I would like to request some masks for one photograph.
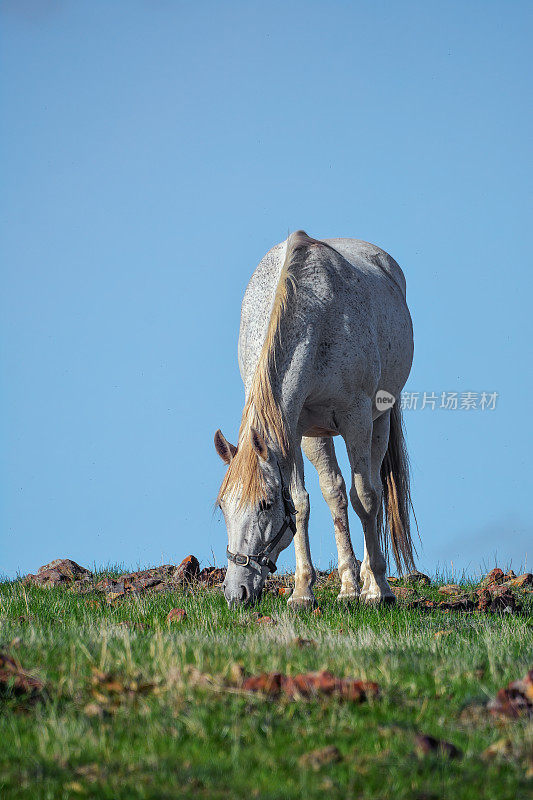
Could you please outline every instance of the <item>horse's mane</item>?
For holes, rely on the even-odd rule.
[[[281,338],[281,324],[291,299],[296,292],[298,267],[305,257],[305,252],[310,245],[321,245],[325,244],[310,237],[300,229],[289,236],[284,261],[277,286],[268,327],[242,416],[239,432],[237,451],[229,466],[221,486],[217,499],[239,495],[239,506],[254,505],[267,499],[263,473],[259,465],[258,456],[252,445],[250,431],[253,427],[269,442],[276,445],[283,456],[292,459],[291,447],[282,410],[273,392],[272,383],[276,368],[276,358],[282,345]]]

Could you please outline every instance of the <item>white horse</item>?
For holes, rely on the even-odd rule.
[[[408,463],[403,436],[399,397],[410,371],[413,353],[412,324],[405,297],[405,280],[399,265],[380,248],[356,239],[315,240],[300,230],[270,250],[257,267],[247,287],[242,305],[238,352],[240,370],[246,393],[237,446],[230,444],[218,430],[215,436],[215,448],[228,467],[217,498],[228,529],[228,567],[223,589],[229,605],[257,600],[269,573],[275,570],[276,559],[294,537],[296,558],[295,588],[288,602],[292,607],[315,604],[312,588],[316,578],[308,540],[309,500],[304,484],[303,450],[318,471],[321,490],[333,516],[341,587],[338,600],[395,601],[385,574],[388,535],[399,570],[414,567],[409,521],[410,500]],[[365,547],[362,565],[355,559],[349,532],[346,488],[335,455],[333,437],[338,434],[345,440],[352,473],[350,500],[363,525]]]

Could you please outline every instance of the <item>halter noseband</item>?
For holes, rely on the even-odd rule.
[[[294,537],[296,530],[296,523],[293,516],[297,513],[293,502],[291,496],[289,488],[284,485],[282,473],[278,463],[281,481],[281,490],[285,514],[283,523],[278,533],[265,546],[258,554],[251,554],[233,553],[227,548],[226,553],[228,560],[239,566],[247,566],[254,561],[260,568],[266,566],[271,573],[275,572],[277,568],[275,564],[271,559],[272,552],[276,546],[280,541],[289,527]]]

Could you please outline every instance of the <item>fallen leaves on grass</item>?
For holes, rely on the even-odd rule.
[[[87,793],[83,786],[79,781],[70,781],[65,784],[65,789],[71,792],[82,795]]]
[[[441,601],[436,601],[423,597],[417,599],[407,604],[407,608],[416,609],[423,611],[447,611],[470,612],[474,610],[475,604],[471,599],[466,596],[461,596],[449,600]]]
[[[0,696],[26,696],[30,699],[36,699],[42,696],[44,688],[44,683],[37,678],[32,676],[27,672],[11,657],[5,653],[0,652]]]
[[[187,682],[190,686],[213,689],[217,689],[224,688],[224,679],[219,675],[214,675],[200,671],[199,669],[189,664],[185,669],[184,674],[186,676]]]
[[[146,630],[147,627],[145,623],[138,622],[134,622],[129,620],[118,622],[118,626],[124,628],[134,630],[141,632]]]
[[[379,725],[377,727],[378,734],[382,737],[387,738],[391,738],[395,736],[400,736],[405,737],[406,733],[406,728],[401,726],[394,723],[385,724]]]
[[[301,767],[310,768],[317,771],[324,766],[341,761],[342,757],[338,748],[333,745],[313,750],[304,754],[299,758],[298,762]]]
[[[459,719],[461,724],[473,730],[486,725],[487,717],[487,712],[486,705],[478,703],[472,703],[465,706],[459,713]]]
[[[502,716],[510,718],[517,718],[527,716],[533,716],[533,668],[522,679],[509,683],[508,686],[499,690],[496,696],[488,705],[488,709],[494,716]]]
[[[95,717],[102,718],[105,713],[104,706],[94,702],[92,703],[88,703],[84,708],[84,712],[86,716],[91,717]]]
[[[245,673],[244,666],[239,662],[235,662],[229,666],[229,677],[230,683],[236,686],[241,686],[245,678]]]
[[[283,695],[291,699],[299,699],[323,696],[333,696],[353,702],[361,702],[379,696],[379,687],[377,683],[349,678],[339,678],[325,670],[315,672],[301,673],[291,676],[278,672],[267,672],[256,675],[246,676],[244,668],[239,662],[230,665],[225,675],[204,673],[194,667],[190,666],[176,676],[178,682],[185,680],[191,686],[211,689],[216,691],[249,692],[263,694],[275,699]]]
[[[487,747],[481,754],[481,759],[487,762],[503,762],[501,761],[513,762],[518,765],[522,766],[526,778],[530,779],[533,775],[533,752],[530,744],[528,745],[527,741],[513,740],[507,737],[504,737],[497,740]]]
[[[89,783],[93,783],[97,781],[102,775],[102,765],[93,762],[88,764],[80,765],[74,769],[75,773]]]
[[[440,740],[425,734],[417,734],[415,738],[415,748],[418,755],[422,757],[433,754],[442,756],[453,759],[462,757],[462,751],[453,744],[444,740]]]
[[[317,672],[301,673],[291,676],[276,672],[265,673],[245,678],[242,684],[243,690],[271,695],[278,695],[283,694],[292,699],[319,695],[336,696],[355,702],[362,702],[368,699],[379,695],[379,687],[377,683],[349,678],[338,678],[325,669]]]
[[[99,716],[116,711],[123,703],[131,701],[148,694],[157,691],[157,686],[154,682],[146,681],[139,677],[129,679],[93,668],[91,682],[91,691],[92,701],[85,706],[84,710],[87,716]]]
[[[499,758],[509,758],[513,756],[513,745],[510,739],[505,737],[499,739],[486,748],[481,754],[481,759],[490,761]]]
[[[261,615],[256,612],[253,613],[255,623],[261,625],[273,626],[277,624],[277,622],[272,616],[266,615]]]
[[[109,605],[113,605],[118,600],[124,597],[124,591],[112,591],[106,594],[106,601]]]
[[[180,608],[173,608],[167,615],[167,623],[169,626],[173,623],[179,623],[187,619],[187,614],[185,610]]]
[[[301,648],[312,647],[316,647],[317,643],[314,640],[308,639],[299,636],[292,640],[292,644],[296,646]]]

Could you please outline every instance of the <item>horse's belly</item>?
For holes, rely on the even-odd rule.
[[[300,428],[303,436],[319,438],[335,436],[339,434],[335,413],[332,406],[326,407],[321,406],[315,407],[307,405],[302,410],[300,417]]]
[[[307,437],[317,438],[330,437],[340,435],[338,431],[330,429],[317,426],[313,426],[304,431],[303,435]]]

